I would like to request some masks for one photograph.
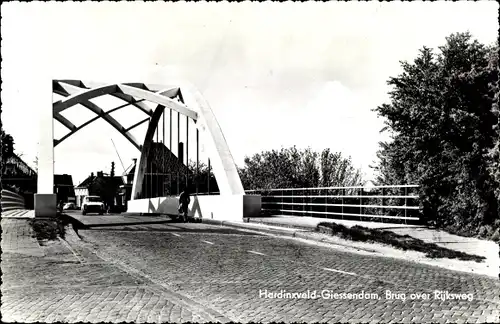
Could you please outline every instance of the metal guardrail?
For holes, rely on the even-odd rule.
[[[20,209],[25,209],[25,199],[20,195],[14,192],[7,190],[3,189],[1,192],[2,196],[1,197],[1,203],[2,211],[6,211]]]
[[[247,190],[247,194],[260,194],[262,198],[262,210],[271,215],[284,215],[326,217],[348,219],[354,218],[364,220],[380,221],[387,220],[407,222],[409,220],[416,221],[420,220],[420,208],[418,204],[418,195],[414,193],[419,185],[391,185],[389,186],[371,186],[327,187],[305,188],[283,188],[273,189]]]
[[[420,187],[417,185],[388,185],[384,186],[357,186],[335,187],[295,188],[281,188],[246,190],[245,193],[250,195],[255,194],[262,195],[262,211],[270,215],[286,215],[349,219],[353,218],[362,220],[381,221],[418,221],[420,217],[420,208],[418,204],[419,195],[414,192]],[[219,192],[206,192],[191,195],[219,195]]]

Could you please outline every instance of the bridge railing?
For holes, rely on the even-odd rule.
[[[25,209],[25,199],[20,195],[14,192],[8,190],[2,189],[1,192],[1,203],[2,211],[6,211],[20,209]]]
[[[376,186],[328,187],[306,188],[292,188],[247,190],[246,194],[260,194],[262,198],[262,211],[268,215],[282,215],[305,216],[369,221],[396,222],[418,221],[420,217],[420,209],[418,202],[417,185],[394,185],[392,186]]]

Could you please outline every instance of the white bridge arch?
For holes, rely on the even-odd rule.
[[[175,111],[193,120],[204,142],[221,195],[244,195],[244,190],[235,164],[221,129],[209,105],[196,88],[189,84],[185,84],[172,87],[153,84],[135,83],[126,83],[108,84],[75,80],[53,80],[53,92],[65,98],[53,103],[53,118],[69,129],[69,133],[59,139],[54,139],[54,147],[100,117],[113,127],[138,149],[140,153],[134,178],[131,199],[140,198],[147,160],[154,134],[161,116],[165,109]],[[128,127],[122,125],[109,113],[126,107],[134,107],[145,113],[147,117]],[[96,116],[77,127],[60,113],[78,103],[96,114]],[[124,104],[106,111],[89,100],[105,95],[109,95],[122,100]],[[133,128],[147,122],[148,126],[145,137],[142,141],[137,140],[130,132]],[[143,102],[148,101],[157,105],[155,109],[152,109]]]

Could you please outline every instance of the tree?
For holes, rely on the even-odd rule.
[[[1,133],[2,147],[2,154],[1,161],[2,165],[1,170],[3,175],[5,172],[5,168],[7,160],[10,157],[14,154],[14,140],[12,136],[6,133],[5,132],[2,127]]]
[[[110,176],[113,177],[115,176],[115,165],[114,161],[112,162],[111,163],[111,167]]]
[[[38,173],[38,156],[36,156],[34,162],[33,160],[35,171],[36,172]]]
[[[332,153],[330,149],[326,149],[321,153],[320,164],[320,186],[324,187],[335,186],[359,186],[362,182],[362,175],[360,170],[355,168],[354,167],[350,158],[343,158],[340,152]]]
[[[209,173],[208,165],[202,162],[198,162],[198,168],[195,161],[190,160],[188,165],[190,177],[188,182],[192,193],[195,193],[197,187],[199,193],[207,193],[210,189],[210,193],[219,192],[218,185],[214,174],[212,168]]]
[[[340,153],[333,154],[327,149],[320,154],[311,150],[310,148],[299,150],[295,146],[290,148],[283,148],[279,151],[275,150],[262,152],[246,158],[244,167],[239,169],[241,179],[246,190],[281,188],[307,188],[323,186],[340,186],[359,185],[361,182],[361,172],[353,167],[350,158],[346,159],[342,157]]]
[[[496,135],[495,143],[493,147],[486,156],[490,165],[489,169],[496,184],[496,195],[498,203],[498,212],[500,216],[500,108],[499,110],[500,91],[499,80],[492,78],[490,85],[492,93],[494,94],[492,111],[496,118],[496,124],[494,128]],[[499,49],[498,44],[492,48],[489,57],[489,71],[499,71]]]
[[[14,154],[14,140],[12,136],[8,134],[2,129],[1,131],[2,145],[2,159],[6,159]]]
[[[481,224],[488,224],[498,217],[498,203],[493,190],[499,187],[493,176],[492,165],[493,157],[487,158],[488,152],[494,155],[495,133],[494,128],[498,121],[493,112],[495,98],[498,94],[497,76],[498,56],[493,55],[494,49],[487,47],[472,39],[470,33],[459,33],[446,37],[446,44],[439,48],[440,53],[434,54],[431,49],[423,47],[413,63],[401,62],[403,73],[389,79],[388,84],[394,88],[389,94],[392,101],[373,110],[385,118],[386,130],[391,132],[392,141],[380,143],[376,168],[379,174],[377,184],[398,184],[415,183],[420,185],[421,202],[426,220],[438,225],[475,228]]]

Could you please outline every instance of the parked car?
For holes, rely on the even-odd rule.
[[[65,205],[64,203],[63,210],[72,210],[76,209],[75,204],[73,203],[66,203]]]
[[[86,215],[88,213],[97,213],[102,216],[105,211],[104,203],[103,202],[100,196],[88,196],[84,198],[81,209],[82,211],[82,215]]]

